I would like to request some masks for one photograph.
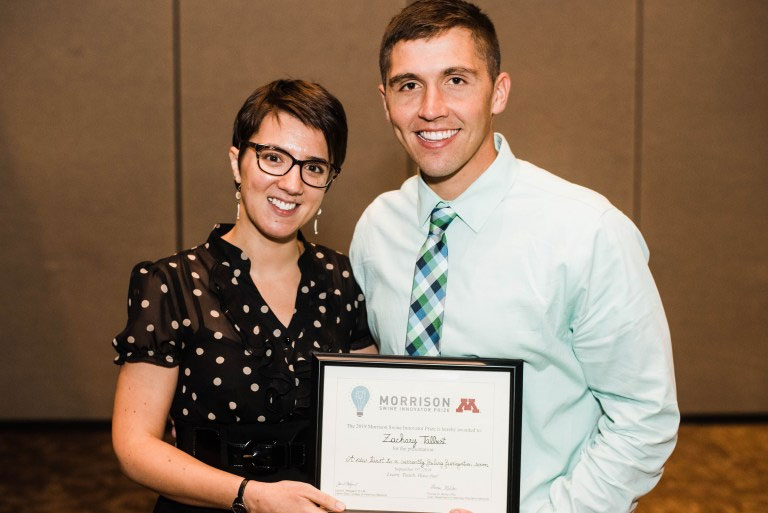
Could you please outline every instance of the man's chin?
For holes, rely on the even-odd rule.
[[[430,184],[440,184],[450,179],[457,174],[459,170],[452,166],[446,166],[426,166],[425,167],[419,166],[419,171],[424,181]]]

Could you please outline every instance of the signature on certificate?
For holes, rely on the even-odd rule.
[[[382,442],[395,444],[408,445],[415,448],[418,444],[431,445],[445,445],[447,442],[446,436],[440,437],[433,435],[404,435],[402,432],[397,435],[389,433],[384,433],[383,436]]]

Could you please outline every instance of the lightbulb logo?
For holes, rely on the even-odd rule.
[[[356,408],[356,412],[358,417],[363,417],[363,411],[370,397],[370,393],[368,389],[364,386],[357,386],[352,389],[351,396],[353,403]]]

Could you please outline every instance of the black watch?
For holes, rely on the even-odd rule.
[[[248,513],[248,510],[245,505],[243,500],[243,496],[246,485],[249,481],[249,479],[243,479],[240,485],[236,499],[232,502],[231,511],[235,513]]]

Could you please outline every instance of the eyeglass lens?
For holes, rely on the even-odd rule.
[[[261,149],[258,153],[258,165],[264,172],[274,175],[285,175],[297,161],[290,155],[282,151],[275,149]],[[329,182],[331,178],[331,167],[329,163],[322,161],[310,161],[302,161],[300,171],[302,180],[309,185],[316,187],[325,187]]]

